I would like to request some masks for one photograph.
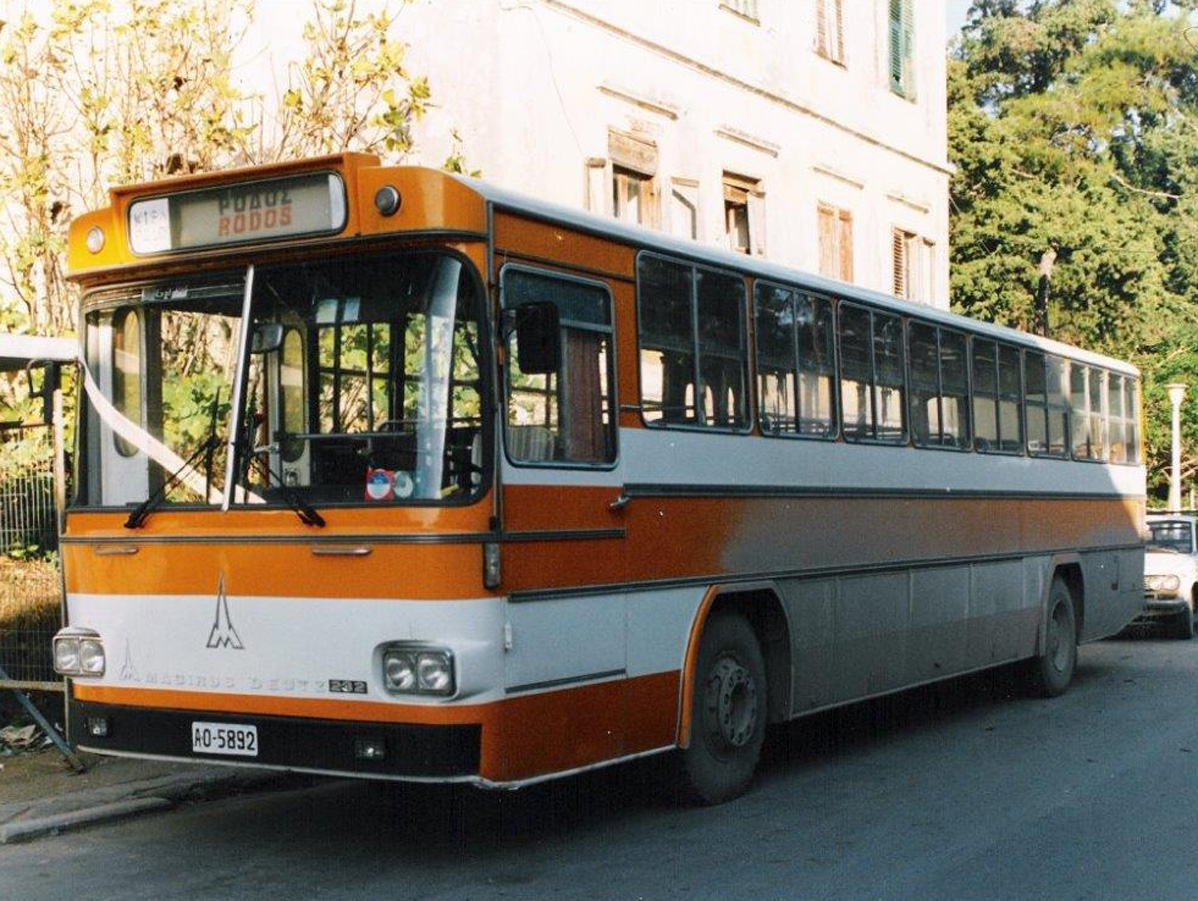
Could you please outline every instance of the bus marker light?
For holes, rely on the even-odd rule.
[[[498,587],[501,580],[501,569],[500,546],[495,542],[488,542],[483,545],[484,556],[483,565],[483,577],[484,587],[491,589]]]
[[[93,254],[99,253],[104,248],[105,238],[103,230],[97,226],[93,226],[86,234],[85,242],[88,250]]]
[[[403,199],[397,189],[389,184],[378,189],[374,198],[375,205],[379,213],[384,216],[394,215],[400,208]]]
[[[109,733],[109,724],[106,717],[86,717],[86,728],[89,736],[99,738],[107,737]]]

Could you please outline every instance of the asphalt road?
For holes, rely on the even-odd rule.
[[[663,762],[620,767],[510,795],[441,787],[403,789],[391,798],[361,783],[324,782],[264,795],[231,798],[0,849],[0,899],[44,899],[379,899],[742,899],[799,898],[822,899],[1194,899],[1198,894],[1198,644],[1144,635],[1084,647],[1076,682],[1067,696],[1049,701],[1023,698],[1010,672],[973,677],[801,721],[773,733],[760,778],[748,796],[715,809],[678,808],[666,787]]]

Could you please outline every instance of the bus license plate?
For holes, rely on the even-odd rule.
[[[191,727],[192,731],[192,749],[194,753],[256,757],[258,753],[258,739],[256,726],[246,725],[200,722],[193,722]]]

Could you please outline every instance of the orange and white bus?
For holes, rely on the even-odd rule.
[[[83,363],[74,496],[61,537],[69,622],[55,640],[56,667],[69,678],[70,739],[87,751],[508,788],[658,752],[677,751],[686,784],[703,801],[728,799],[749,785],[768,723],[1018,660],[1043,694],[1063,692],[1074,671],[1077,644],[1118,632],[1142,607],[1144,498],[1138,371],[1117,360],[753,259],[512,194],[469,178],[347,154],[121,188],[70,228],[70,277],[82,288]]]

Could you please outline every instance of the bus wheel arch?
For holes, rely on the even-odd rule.
[[[756,637],[764,659],[769,723],[781,722],[790,718],[792,681],[791,636],[789,618],[777,587],[771,581],[738,585],[713,585],[707,590],[692,623],[680,681],[679,715],[676,740],[680,749],[689,747],[691,736],[690,715],[697,659],[704,630],[714,614],[732,613],[739,614],[748,622]]]
[[[1081,645],[1085,622],[1085,594],[1083,570],[1080,556],[1076,554],[1060,554],[1052,556],[1048,568],[1049,576],[1043,584],[1040,606],[1040,621],[1035,644],[1035,653],[1043,653],[1045,637],[1047,633],[1051,590],[1055,580],[1063,581],[1068,588],[1071,595],[1077,636],[1077,644]]]

